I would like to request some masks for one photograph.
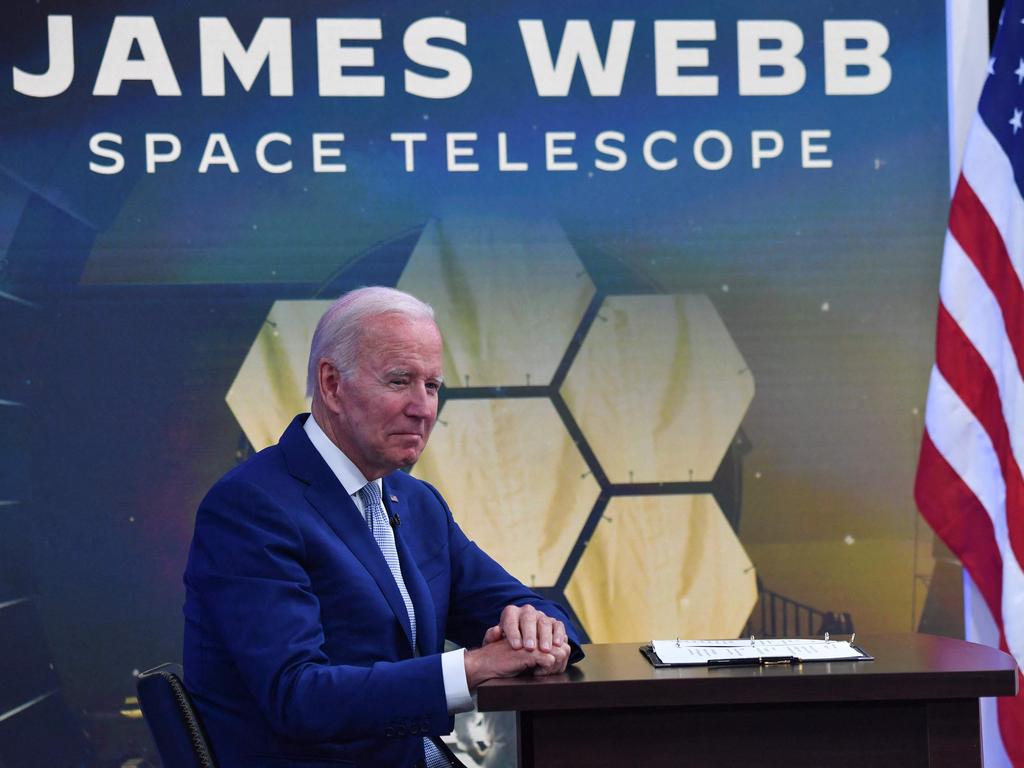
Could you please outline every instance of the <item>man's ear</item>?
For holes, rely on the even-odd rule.
[[[341,391],[342,377],[337,368],[329,361],[325,359],[321,359],[318,364],[317,386],[320,399],[329,410],[334,413],[340,412]]]

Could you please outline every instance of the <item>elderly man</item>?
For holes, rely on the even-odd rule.
[[[565,613],[522,585],[464,536],[437,489],[398,470],[418,460],[435,421],[442,378],[442,340],[429,306],[398,290],[376,287],[356,290],[338,299],[321,318],[312,341],[308,375],[313,414],[297,416],[277,443],[226,474],[200,503],[186,573],[185,677],[221,768],[272,766],[448,766],[449,758],[436,737],[452,729],[452,714],[472,707],[471,690],[487,679],[524,673],[555,675],[581,655]],[[472,649],[441,653],[445,637]]]

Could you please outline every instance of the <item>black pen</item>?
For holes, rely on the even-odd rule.
[[[789,665],[800,663],[800,659],[793,656],[786,657],[766,657],[750,658],[716,659],[710,660],[706,663],[709,668],[754,666],[777,665]]]

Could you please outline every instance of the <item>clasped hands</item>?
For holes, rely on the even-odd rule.
[[[512,677],[528,670],[539,676],[556,674],[566,671],[571,648],[563,623],[547,615],[530,605],[522,606],[509,605],[503,609],[498,624],[486,630],[481,647],[466,652],[464,657],[468,684],[471,690],[485,680],[498,677]]]

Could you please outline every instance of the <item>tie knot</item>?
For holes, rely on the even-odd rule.
[[[358,492],[361,500],[365,506],[370,507],[378,506],[382,504],[381,494],[376,482],[371,481],[362,487]]]

